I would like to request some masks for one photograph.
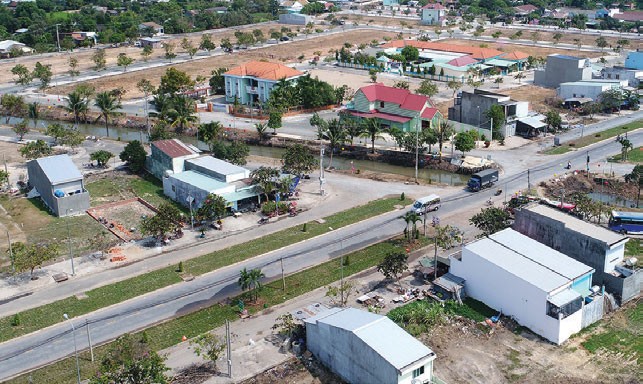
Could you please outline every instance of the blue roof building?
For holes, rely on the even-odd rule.
[[[625,68],[643,70],[643,51],[637,51],[639,50],[630,52],[629,53],[625,61],[624,66]]]

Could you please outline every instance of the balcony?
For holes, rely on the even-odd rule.
[[[259,94],[259,90],[258,87],[248,86],[246,86],[246,92],[249,94]]]

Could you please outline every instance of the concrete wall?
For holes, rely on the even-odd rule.
[[[322,323],[306,323],[306,330],[307,348],[327,367],[348,382],[358,384],[389,384],[398,382],[398,375],[396,369],[352,333],[339,328],[332,327]]]
[[[482,126],[489,126],[489,119],[484,115],[493,105],[498,104],[498,99],[491,97],[486,97],[482,95],[469,92],[462,92],[461,99],[457,99],[453,107],[449,108],[448,116],[449,120],[457,121],[475,126],[481,125]]]
[[[544,291],[488,261],[465,247],[462,252],[461,260],[451,257],[450,273],[465,279],[465,287],[466,295],[482,302],[506,315],[514,317],[517,322],[554,343],[560,344],[572,334],[580,330],[582,315],[581,310],[561,320],[555,319],[547,315],[547,302],[549,293]]]
[[[634,88],[638,88],[640,82],[643,77],[643,70],[634,70],[621,67],[605,67],[601,72],[602,79],[613,80],[625,80],[628,82],[627,85]]]
[[[55,216],[62,217],[73,214],[67,210],[71,209],[76,212],[82,212],[90,207],[89,198],[89,194],[85,189],[82,179],[72,181],[52,186],[36,160],[31,160],[27,165],[29,184],[35,188],[39,193],[43,202]],[[56,197],[53,192],[58,189],[65,191],[65,196],[61,198]],[[80,193],[75,192],[80,191]]]
[[[199,208],[209,193],[221,194],[228,193],[234,193],[235,189],[234,185],[230,185],[225,188],[219,189],[221,190],[211,191],[205,190],[173,177],[171,175],[168,177],[162,177],[164,194],[185,207],[189,207],[189,203],[187,201],[188,196],[192,196],[194,200],[192,204],[192,208],[195,209]]]
[[[146,170],[159,179],[163,179],[165,172],[169,170],[173,173],[181,173],[184,169],[184,160],[194,158],[201,156],[198,154],[194,154],[176,158],[172,158],[152,145],[151,155],[146,158],[145,166]]]
[[[282,24],[301,25],[305,25],[312,21],[312,17],[306,15],[300,14],[287,14],[279,14],[279,23]]]
[[[591,67],[585,67],[585,63],[586,59],[582,59],[576,60],[563,58],[556,56],[548,56],[545,69],[541,70],[536,70],[534,74],[534,84],[545,87],[553,88],[557,88],[561,83],[584,80],[588,80],[592,78],[592,72]]]
[[[440,25],[440,19],[445,16],[446,13],[445,10],[433,9],[422,9],[421,23],[424,25]]]
[[[588,326],[601,319],[602,319],[604,311],[604,296],[600,295],[595,297],[591,303],[584,303],[582,311],[582,323],[581,325],[583,329]]]
[[[637,296],[640,292],[642,273],[636,273],[626,278],[613,276],[609,272],[613,271],[612,266],[622,263],[624,251],[624,244],[619,245],[610,250],[607,244],[593,238],[589,235],[567,229],[564,224],[553,219],[533,212],[526,209],[522,209],[517,211],[513,229],[589,266],[595,269],[592,282],[596,285],[605,285],[607,291],[613,294],[625,302]]]
[[[598,83],[594,84],[568,84],[562,83],[557,91],[558,95],[561,99],[576,98],[590,98],[595,101],[598,101],[601,94],[605,91],[610,89],[615,85],[611,84]]]

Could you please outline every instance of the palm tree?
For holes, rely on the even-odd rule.
[[[154,109],[156,110],[158,119],[161,120],[166,120],[169,109],[171,109],[171,99],[168,95],[164,94],[156,94],[153,98],[151,103],[154,105]]]
[[[28,116],[32,119],[34,124],[34,128],[37,128],[37,124],[39,119],[39,109],[40,105],[38,102],[28,103]]]
[[[325,129],[323,133],[325,137],[329,142],[330,150],[330,159],[329,163],[328,168],[331,168],[333,159],[333,154],[336,148],[337,148],[346,141],[346,132],[344,127],[338,119],[331,119],[325,125]]]
[[[454,130],[452,123],[445,119],[440,119],[440,120],[435,129],[435,132],[437,136],[437,141],[439,145],[438,151],[439,153],[439,160],[441,163],[442,149],[443,143],[445,138],[453,134]]]
[[[500,88],[500,84],[503,83],[503,78],[501,77],[497,77],[494,81],[495,85],[496,83],[497,85],[498,90]]]
[[[171,126],[175,128],[178,134],[184,131],[185,126],[189,126],[193,122],[197,121],[197,116],[194,115],[196,109],[194,100],[186,96],[177,96],[172,99],[172,108],[168,112],[171,122],[172,120]]]
[[[77,91],[73,91],[67,95],[67,105],[64,107],[66,111],[73,114],[75,120],[75,124],[78,125],[79,121],[81,115],[85,117],[89,107],[89,101],[84,95]]]
[[[517,73],[514,77],[514,79],[518,80],[519,84],[520,84],[522,79],[526,77],[522,72]]]
[[[255,126],[255,128],[259,136],[259,139],[263,141],[266,137],[267,135],[266,133],[269,127],[264,123],[256,123]]]
[[[238,280],[238,283],[242,290],[248,290],[253,291],[254,295],[254,302],[256,303],[258,299],[258,290],[262,288],[261,279],[265,277],[265,275],[260,269],[256,268],[249,271],[245,268],[240,271],[240,276]]]
[[[416,231],[417,231],[417,227],[416,223],[421,220],[421,218],[419,214],[414,210],[410,211],[408,211],[402,218],[406,223],[405,234],[406,232],[406,237],[411,241],[415,235]],[[411,234],[409,234],[409,225],[412,225],[412,230]]]
[[[94,105],[100,109],[101,113],[99,117],[104,117],[105,122],[107,137],[109,137],[109,129],[108,125],[109,121],[109,117],[122,107],[118,101],[116,97],[108,92],[99,92],[96,96]]]
[[[383,138],[382,134],[382,129],[378,119],[376,118],[370,118],[363,120],[364,128],[361,134],[362,137],[369,138],[371,141],[372,146],[371,153],[375,153],[374,147],[374,143],[377,138]]]

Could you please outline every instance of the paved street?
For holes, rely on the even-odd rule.
[[[89,320],[94,342],[98,343],[110,340],[124,333],[143,328],[162,320],[219,300],[226,296],[237,292],[236,279],[241,268],[262,268],[269,279],[280,275],[279,260],[283,257],[286,274],[338,256],[343,248],[344,252],[371,244],[401,232],[404,224],[399,218],[400,212],[392,212],[329,233],[302,243],[296,244],[199,277],[193,281],[178,284],[74,319],[79,325]],[[64,338],[70,332],[66,324],[62,323],[29,335],[0,344],[0,379],[4,379],[29,369],[73,353],[73,347]],[[470,213],[491,195],[490,191],[473,194],[463,191],[457,191],[443,198],[442,216],[458,212]],[[530,180],[533,185],[563,170],[559,163],[569,160],[574,164],[584,164],[586,150],[563,155],[531,169]],[[513,173],[506,173],[501,179],[499,184],[504,184],[509,191],[527,187],[527,170]],[[620,145],[611,140],[588,148],[591,159],[604,158],[620,150]],[[628,136],[636,146],[643,144],[643,131],[639,131]],[[191,248],[182,252],[192,252]]]

